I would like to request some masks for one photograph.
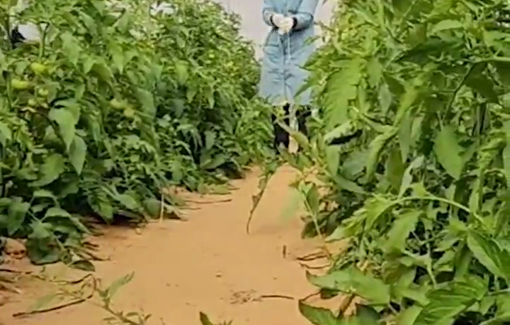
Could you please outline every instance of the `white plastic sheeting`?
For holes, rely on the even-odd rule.
[[[25,24],[21,24],[17,26],[20,33],[26,40],[28,42],[40,42],[40,34],[37,25],[30,23]],[[17,5],[11,8],[11,15],[14,16],[20,13],[24,10],[29,7],[29,0],[18,0]]]
[[[215,0],[229,10],[239,14],[242,19],[241,26],[241,32],[246,38],[253,41],[256,45],[256,50],[257,57],[260,57],[262,53],[262,45],[268,32],[269,28],[262,20],[262,14],[263,0]],[[337,0],[327,0],[324,4],[323,0],[320,0],[316,15],[316,20],[326,23],[330,20],[335,4]],[[317,34],[320,34],[320,28],[317,27]]]

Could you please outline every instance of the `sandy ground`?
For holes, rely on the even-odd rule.
[[[300,240],[302,225],[298,217],[285,220],[280,215],[289,200],[290,191],[288,185],[296,175],[290,168],[284,167],[273,178],[253,220],[251,235],[246,234],[245,226],[251,205],[251,196],[257,192],[258,174],[252,171],[246,179],[232,182],[237,189],[230,195],[218,197],[200,197],[192,194],[195,209],[186,211],[187,222],[167,221],[152,224],[138,232],[132,229],[109,229],[106,236],[96,240],[101,247],[101,253],[109,255],[110,261],[98,263],[96,275],[108,282],[132,272],[136,273],[133,281],[121,291],[115,301],[117,307],[127,311],[143,310],[153,315],[153,324],[161,324],[160,319],[166,324],[190,325],[199,324],[198,317],[200,310],[206,313],[216,322],[234,320],[233,325],[298,325],[307,323],[298,313],[296,301],[275,298],[257,299],[263,295],[284,295],[301,298],[315,291],[305,280],[305,271],[293,257],[314,251],[318,246],[316,240]],[[24,280],[18,284],[26,294],[10,296],[10,301],[0,308],[0,324],[9,325],[69,325],[98,325],[106,315],[103,311],[88,303],[53,312],[24,319],[12,319],[11,314],[21,311],[39,295],[48,290],[48,285],[38,284],[32,280]],[[56,271],[60,278],[76,279],[84,274],[57,265],[49,268],[47,272],[54,275]]]

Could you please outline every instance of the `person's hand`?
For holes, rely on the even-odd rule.
[[[286,18],[285,16],[281,14],[276,13],[271,16],[271,19],[273,23],[278,29],[281,28],[282,23],[286,20]]]
[[[281,35],[286,34],[290,32],[291,31],[294,24],[294,19],[291,17],[284,17],[284,18],[279,27],[279,31]]]

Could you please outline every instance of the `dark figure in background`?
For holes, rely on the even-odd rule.
[[[290,142],[290,137],[288,133],[277,123],[277,119],[274,114],[272,117],[272,122],[274,126],[274,145],[277,150],[280,146],[284,146],[288,150]],[[306,136],[308,136],[308,133],[306,124],[308,119],[311,115],[311,106],[303,106],[297,111],[296,116],[297,121],[298,125],[298,130]],[[283,121],[286,125],[290,125],[290,105],[286,103],[283,107],[285,119],[284,117]]]
[[[25,38],[20,32],[18,27],[15,27],[12,31],[10,37],[10,41],[13,48],[16,48],[26,40]]]
[[[300,132],[307,134],[306,121],[311,114],[310,99],[310,89],[296,96],[297,92],[303,85],[308,77],[308,72],[302,68],[314,51],[316,46],[306,41],[314,35],[314,16],[319,0],[265,0],[262,14],[264,22],[272,28],[265,41],[259,95],[270,102],[275,107],[282,107],[286,117],[284,122],[288,125],[291,104],[297,107],[297,119]],[[276,116],[272,117],[275,135],[274,141],[277,148],[283,146],[288,149],[289,143],[289,134],[275,122]]]

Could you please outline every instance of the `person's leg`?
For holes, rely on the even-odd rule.
[[[290,143],[289,135],[277,122],[277,117],[274,115],[272,115],[272,121],[274,128],[274,143],[275,149],[277,149],[278,150],[280,146],[282,146],[286,149],[290,148],[289,147],[289,141]],[[290,123],[290,119],[289,114],[290,110],[288,104],[286,104],[283,108],[285,116],[283,120],[283,122],[287,125],[291,124]]]
[[[307,123],[308,120],[311,115],[311,108],[308,106],[303,106],[302,108],[301,106],[297,113],[297,118],[298,128],[299,132],[300,132],[306,136],[308,136],[308,132]]]
[[[307,124],[308,120],[311,115],[311,108],[308,106],[302,106],[304,107],[300,107],[296,115],[297,115],[297,119],[298,127],[299,132],[308,137],[308,131]],[[299,153],[302,149],[300,146],[298,150]]]

